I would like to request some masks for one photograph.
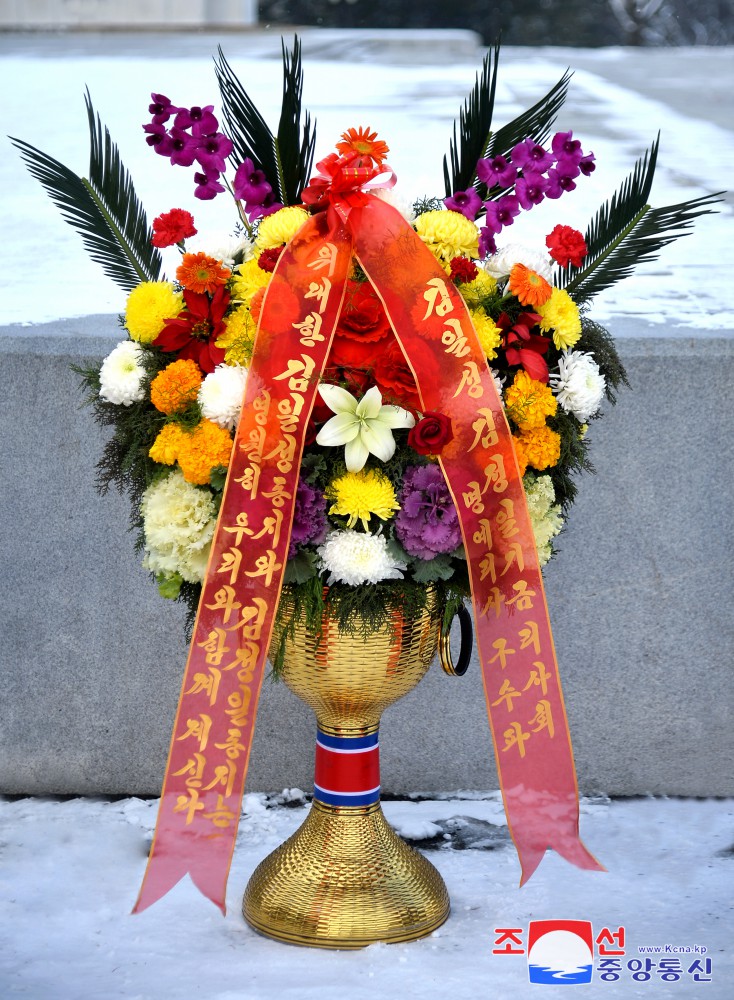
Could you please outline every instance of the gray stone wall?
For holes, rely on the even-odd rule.
[[[732,330],[710,339],[674,329],[661,338],[623,322],[613,327],[633,386],[590,430],[598,476],[586,476],[557,557],[546,569],[547,592],[582,793],[732,796],[731,670],[732,666],[732,439]],[[125,499],[94,493],[94,467],[105,437],[81,402],[71,364],[102,358],[119,338],[114,317],[90,317],[37,327],[0,329],[3,372],[0,519],[3,554],[0,739],[0,792],[20,794],[158,794],[186,656],[181,607],[161,600],[134,552]],[[497,784],[477,661],[464,679],[445,677],[436,664],[418,688],[384,715],[381,740],[384,789],[390,793],[494,788]],[[265,683],[247,789],[311,788],[314,717],[282,686]]]

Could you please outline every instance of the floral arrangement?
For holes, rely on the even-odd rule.
[[[114,144],[87,99],[91,144],[89,179],[82,179],[57,161],[17,139],[22,155],[110,276],[128,291],[123,338],[101,365],[80,372],[99,421],[114,431],[98,467],[101,491],[113,484],[129,493],[144,567],[154,574],[163,597],[185,600],[194,613],[204,578],[264,298],[283,249],[310,216],[323,209],[324,177],[333,185],[355,168],[387,176],[388,145],[368,128],[348,128],[312,179],[316,129],[301,108],[302,71],[298,41],[284,53],[283,109],[277,132],[271,132],[220,51],[216,66],[225,124],[222,129],[213,105],[186,108],[155,92],[143,130],[152,155],[193,172],[194,197],[203,202],[222,195],[233,197],[233,238],[221,247],[198,236],[199,219],[179,206],[161,212],[150,227]],[[657,210],[647,205],[658,149],[656,141],[611,200],[601,206],[584,235],[563,223],[563,201],[594,172],[595,158],[570,131],[553,131],[553,123],[567,91],[568,74],[530,110],[496,130],[491,126],[499,50],[489,52],[460,116],[444,165],[445,197],[425,197],[409,205],[387,181],[362,197],[379,197],[398,207],[461,294],[503,402],[541,564],[549,560],[576,493],[575,476],[589,468],[587,429],[626,378],[611,337],[587,312],[591,299],[687,230],[694,218],[710,210],[711,197]],[[450,417],[441,412],[423,412],[408,358],[404,357],[377,293],[355,259],[337,329],[306,431],[285,580],[308,603],[323,601],[324,587],[346,614],[356,604],[381,618],[386,607],[420,600],[431,582],[451,608],[469,592],[458,514],[437,459],[454,434]],[[513,220],[548,198],[559,204],[558,220],[541,247],[526,248],[507,239]],[[161,250],[174,246],[181,254],[173,275],[163,276]]]

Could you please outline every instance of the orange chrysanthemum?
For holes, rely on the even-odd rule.
[[[169,365],[155,377],[150,386],[151,401],[155,408],[166,415],[182,411],[191,403],[196,400],[202,381],[202,374],[197,364],[192,360],[177,360]]]
[[[228,468],[233,441],[230,433],[212,422],[204,418],[191,433],[184,432],[179,441],[177,453],[177,460],[185,479],[195,485],[204,485],[210,483],[212,470],[219,466]]]
[[[524,450],[527,460],[527,464],[540,471],[555,466],[560,458],[560,435],[546,425],[529,429],[522,432],[519,439]]]
[[[552,286],[541,276],[521,263],[516,263],[511,270],[509,280],[509,289],[518,299],[523,306],[540,306],[547,302],[552,293]]]
[[[345,154],[356,152],[362,156],[371,158],[378,167],[382,164],[390,149],[385,142],[377,139],[377,132],[370,132],[369,127],[365,128],[359,127],[358,129],[350,128],[340,136],[343,141],[337,143],[336,149],[341,153]]]
[[[202,252],[197,253],[185,253],[176,272],[177,279],[184,288],[199,293],[214,293],[218,287],[223,286],[231,276],[231,271],[218,260]]]

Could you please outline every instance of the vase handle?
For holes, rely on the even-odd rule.
[[[459,618],[461,633],[461,642],[458,662],[454,664],[451,652],[450,641],[450,628],[445,630],[442,625],[440,630],[438,647],[440,663],[445,673],[452,676],[463,676],[467,671],[470,661],[473,644],[473,628],[471,614],[463,604],[458,607],[457,613]]]

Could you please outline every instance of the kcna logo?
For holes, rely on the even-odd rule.
[[[530,983],[543,984],[586,984],[592,981],[594,945],[591,921],[581,920],[539,920],[530,922],[528,926],[527,952]]]

